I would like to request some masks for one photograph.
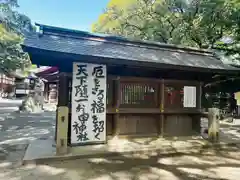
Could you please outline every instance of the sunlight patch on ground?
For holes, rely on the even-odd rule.
[[[237,165],[238,163],[240,166],[240,160],[233,159],[225,157],[210,156],[206,156],[204,155],[200,157],[193,156],[189,156],[183,155],[185,156],[176,157],[162,158],[158,160],[158,164],[159,163],[166,165],[220,165],[228,163],[233,163]]]
[[[179,167],[181,168],[176,168],[179,170],[190,175],[187,175],[191,178],[192,178],[198,177],[199,179],[203,178],[201,179],[206,178],[217,178],[215,173],[213,172],[208,171],[200,169],[194,168],[189,168]]]
[[[41,166],[37,166],[37,170],[41,173],[45,174],[45,173],[49,175],[56,175],[61,174],[65,172],[65,170],[61,168],[57,168],[46,165],[39,165]]]
[[[222,167],[210,168],[209,171],[214,172],[217,176],[223,178],[221,179],[234,180],[240,179],[240,167],[228,167],[229,165],[226,165],[226,167]],[[231,166],[235,166],[233,165],[231,165]]]
[[[209,160],[211,159],[207,160],[206,160],[201,157],[202,158],[194,156],[189,156],[183,155],[185,156],[177,157],[161,158],[158,162],[162,164],[169,165],[176,165],[197,164],[205,164],[214,165],[215,163],[216,162]]]
[[[7,171],[5,172],[0,172],[0,179],[3,180],[13,180],[13,178],[10,178],[11,172]],[[15,177],[15,179],[14,180],[20,179],[18,180],[20,180],[21,177],[17,177],[19,178]]]
[[[171,180],[169,179],[174,180],[180,180],[179,177],[175,176],[173,173],[163,169],[152,167],[150,169],[151,174],[152,173],[153,173],[158,176],[158,179],[165,180]]]
[[[133,179],[133,174],[129,172],[123,171],[124,172],[119,172],[111,173],[111,175],[110,175],[112,178],[113,179],[130,180]]]
[[[89,159],[89,162],[94,163],[105,163],[112,164],[110,163],[116,164],[120,164],[124,163],[124,161],[118,160],[110,160],[103,158],[93,158]]]
[[[26,142],[32,140],[30,141],[37,139],[33,137],[29,137],[25,138],[23,137],[21,138],[11,139],[3,141],[0,142],[0,145],[9,144],[13,144],[26,143]]]
[[[104,175],[100,175],[99,177],[93,178],[88,179],[90,180],[114,180],[110,175],[106,174]],[[78,175],[77,177],[79,177]]]
[[[10,162],[3,162],[1,163],[0,164],[0,168],[6,168],[11,166],[13,164]]]

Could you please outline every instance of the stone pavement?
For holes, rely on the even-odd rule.
[[[12,168],[13,167],[20,165],[26,149],[30,141],[40,138],[46,138],[54,136],[55,124],[55,112],[51,111],[40,113],[36,113],[28,114],[30,113],[9,112],[5,111],[0,113],[0,163],[10,163]],[[51,110],[50,106],[47,108]]]

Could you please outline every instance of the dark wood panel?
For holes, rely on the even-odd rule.
[[[183,115],[167,115],[165,120],[164,123],[164,136],[189,136],[193,134],[192,119],[192,117],[191,116]]]
[[[117,123],[118,135],[123,135],[142,134],[157,134],[158,132],[158,126],[157,119],[158,121],[158,116],[152,115],[120,115]]]
[[[106,129],[107,135],[113,135],[113,115],[107,115],[106,118]]]

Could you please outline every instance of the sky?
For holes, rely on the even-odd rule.
[[[18,0],[19,6],[18,11],[26,15],[31,19],[33,24],[36,23],[60,27],[80,30],[87,31],[91,31],[91,25],[96,22],[99,16],[103,12],[106,7],[109,0],[68,0],[70,1],[64,0]]]

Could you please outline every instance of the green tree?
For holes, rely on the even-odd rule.
[[[236,37],[240,32],[239,16],[240,12],[239,0],[194,0],[190,1],[184,0],[132,0],[123,6],[122,4],[118,5],[119,1],[113,0],[109,4],[106,10],[99,18],[97,22],[93,25],[92,29],[94,32],[107,33],[126,36],[131,38],[145,40],[152,40],[165,43],[180,44],[202,48],[213,48],[224,36]]]
[[[17,0],[0,0],[0,65],[1,69],[2,69],[6,71],[12,71],[19,68],[23,68],[29,65],[30,63],[28,55],[22,51],[20,44],[23,40],[24,36],[24,31],[33,31],[34,29],[29,18],[25,15],[21,14],[14,10],[18,7]]]

